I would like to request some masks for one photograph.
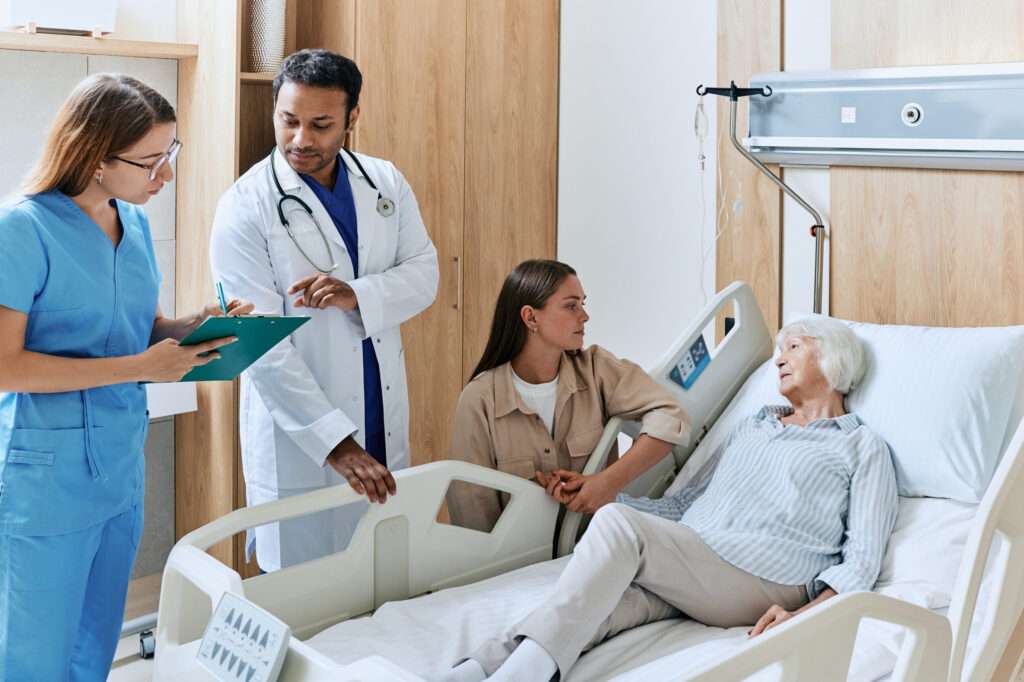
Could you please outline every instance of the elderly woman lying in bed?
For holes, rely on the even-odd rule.
[[[686,487],[674,496],[660,499],[633,498],[620,494],[614,504],[587,499],[588,488],[605,490],[608,483],[573,472],[557,471],[545,482],[550,493],[562,503],[596,513],[554,589],[544,603],[504,635],[491,640],[446,675],[446,681],[550,679],[557,671],[564,677],[584,651],[625,628],[682,615],[722,628],[753,624],[752,637],[839,593],[873,587],[897,512],[897,485],[887,444],[844,407],[844,396],[864,373],[864,355],[857,338],[844,324],[823,318],[811,318],[785,327],[778,335],[780,392],[792,406],[768,406],[741,422]]]

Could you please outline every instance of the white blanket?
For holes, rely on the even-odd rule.
[[[484,641],[513,626],[539,604],[553,586],[569,557],[530,566],[468,586],[450,589],[406,601],[386,603],[371,616],[339,623],[308,640],[309,645],[339,663],[346,664],[377,654],[430,680],[470,653]],[[945,613],[960,557],[975,506],[943,500],[901,498],[900,512],[875,591]],[[584,655],[568,676],[567,682],[606,680],[645,682],[675,676],[744,647],[747,628],[717,629],[686,619],[673,619],[630,630],[604,643]],[[864,621],[859,632],[848,679],[867,682],[886,678],[894,667],[903,637],[903,629],[874,621]],[[758,680],[774,679],[777,674],[769,669]]]

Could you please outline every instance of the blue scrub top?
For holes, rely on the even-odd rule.
[[[357,278],[359,272],[358,249],[358,220],[351,186],[348,176],[347,167],[339,155],[336,160],[338,172],[334,188],[331,192],[310,176],[299,174],[326,209],[344,242],[352,263],[353,272]],[[365,435],[365,450],[380,463],[387,466],[383,405],[379,362],[371,339],[367,338],[362,343]]]
[[[28,314],[24,345],[26,350],[65,357],[96,358],[137,354],[147,349],[157,309],[160,276],[153,249],[148,221],[141,208],[117,200],[116,205],[124,235],[116,248],[100,228],[67,196],[57,190],[25,198],[0,211],[0,305]],[[58,393],[0,393],[0,532],[39,535],[73,532],[101,523],[141,503],[144,490],[144,445],[148,424],[145,388],[138,383],[126,383],[78,391]]]

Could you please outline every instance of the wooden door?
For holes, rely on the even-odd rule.
[[[466,118],[466,178],[464,298],[463,377],[467,381],[486,344],[497,295],[506,275],[517,263],[528,258],[554,258],[556,247],[559,17],[559,0],[491,0],[469,3],[467,21]]]
[[[428,310],[404,324],[402,330],[409,384],[412,465],[443,458],[448,449],[452,416],[462,384],[462,314],[459,290],[463,251],[463,215],[465,180],[466,26],[466,0],[379,0],[356,3],[356,61],[364,76],[360,118],[355,142],[358,151],[391,160],[413,187],[425,225],[438,251],[440,283],[436,301]]]

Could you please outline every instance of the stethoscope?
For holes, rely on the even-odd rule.
[[[333,258],[333,253],[327,238],[320,224],[309,205],[297,195],[286,193],[279,180],[272,158],[270,164],[271,174],[277,190],[281,196],[277,204],[277,209],[280,221],[285,230],[295,246],[312,267],[322,274],[327,275],[336,269],[338,265]],[[296,238],[286,217],[283,206],[288,199],[297,202],[308,214],[318,231],[331,264],[327,269],[320,267],[304,249]],[[346,148],[341,149],[350,157],[357,167],[370,187],[378,193],[376,208],[379,215],[386,218],[392,216],[395,211],[395,204],[390,198],[383,196],[379,189],[368,174],[355,154]]]

